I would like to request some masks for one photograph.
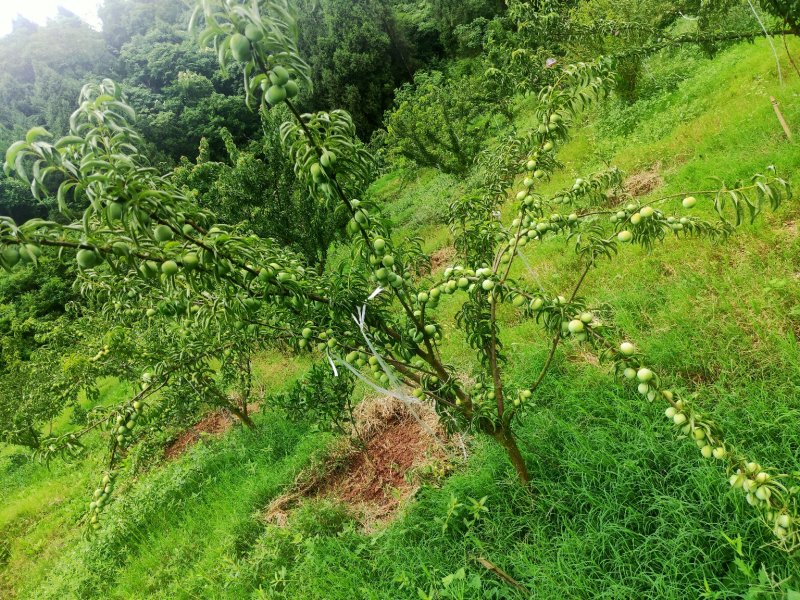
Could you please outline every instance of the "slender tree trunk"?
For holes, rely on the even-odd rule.
[[[529,485],[530,481],[530,476],[524,458],[521,453],[515,438],[509,427],[498,427],[492,434],[495,439],[505,450],[518,475],[521,483],[525,486]]]
[[[245,425],[250,429],[255,429],[255,424],[247,413],[235,406],[229,406],[229,410]]]

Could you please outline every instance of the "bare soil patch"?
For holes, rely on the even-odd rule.
[[[431,273],[442,267],[452,264],[456,256],[456,249],[452,246],[447,246],[432,253],[431,258]]]
[[[219,436],[229,430],[233,424],[234,419],[227,411],[217,410],[207,415],[197,423],[182,433],[165,447],[164,454],[164,458],[168,460],[176,459],[185,453],[188,449],[199,441],[205,436]]]
[[[659,172],[661,168],[661,163],[656,163],[646,170],[629,176],[623,183],[623,188],[625,192],[634,198],[644,196],[664,185],[664,182]]]
[[[399,508],[415,494],[426,475],[446,474],[447,452],[441,443],[442,435],[435,412],[430,407],[416,406],[417,419],[401,401],[385,399],[364,402],[357,416],[357,427],[366,443],[348,442],[329,456],[322,465],[316,465],[299,476],[292,489],[272,502],[265,511],[265,519],[269,522],[285,526],[292,509],[305,499],[329,498],[342,502],[351,509],[364,528],[368,530],[394,516]],[[414,477],[416,470],[420,472],[420,477]]]

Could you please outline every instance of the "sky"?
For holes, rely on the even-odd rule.
[[[100,23],[97,14],[97,8],[103,0],[0,0],[0,37],[11,32],[12,22],[18,13],[36,23],[45,24],[48,19],[56,16],[58,7],[62,6],[78,15],[93,26],[99,29]]]

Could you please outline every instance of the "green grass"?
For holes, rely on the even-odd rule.
[[[475,437],[469,457],[440,487],[425,487],[398,519],[374,535],[363,535],[337,505],[312,503],[297,512],[285,530],[263,524],[257,513],[325,450],[330,439],[273,414],[259,415],[256,432],[236,428],[223,438],[198,445],[179,460],[122,480],[97,539],[83,540],[80,520],[103,459],[103,440],[91,437],[86,461],[44,467],[0,453],[0,596],[27,598],[252,598],[353,599],[420,598],[420,591],[438,598],[741,598],[779,598],[800,587],[800,562],[770,545],[771,537],[739,494],[730,491],[722,468],[701,458],[692,443],[675,437],[658,405],[644,402],[574,346],[566,343],[532,409],[517,428],[533,479],[533,495],[518,486],[502,452],[489,441]],[[722,426],[729,440],[753,459],[783,471],[800,470],[800,277],[800,209],[797,200],[741,229],[725,244],[671,240],[649,253],[627,248],[616,261],[602,264],[588,280],[583,294],[677,386],[698,394],[698,405]],[[773,94],[800,135],[800,82],[787,66],[785,87],[777,85],[773,57],[765,43],[736,46],[711,60],[689,52],[651,62],[651,94],[627,108],[610,99],[595,109],[560,155],[567,167],[546,186],[555,191],[610,161],[632,174],[657,164],[665,185],[652,196],[708,188],[709,177],[746,178],[772,164],[789,177],[800,167],[800,144],[785,142],[768,98]],[[387,213],[398,223],[397,239],[418,234],[431,252],[452,242],[443,224],[447,203],[466,191],[466,183],[432,171],[390,173],[374,184],[372,193],[388,203]],[[503,309],[508,385],[529,383],[546,359],[545,339],[536,326]],[[526,250],[542,284],[550,293],[563,293],[574,283],[578,261],[559,240]],[[448,296],[437,310],[447,333],[442,349],[449,361],[468,371],[475,367],[463,337],[452,325],[458,298]],[[272,355],[260,358],[255,370],[267,390],[277,390],[308,365]],[[443,526],[452,497],[465,504],[485,495],[489,512],[473,526],[464,525],[462,513]],[[479,555],[499,566],[531,590],[530,596],[516,591],[475,562]],[[761,566],[772,579],[790,579],[775,595],[755,594]],[[530,119],[530,103],[522,103],[519,124]],[[725,537],[742,538],[741,556]],[[105,398],[120,393],[109,383]]]

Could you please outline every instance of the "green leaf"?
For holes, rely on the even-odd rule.
[[[53,137],[45,128],[41,127],[34,127],[28,131],[26,137],[26,141],[30,144],[34,142],[37,138],[42,137]]]

